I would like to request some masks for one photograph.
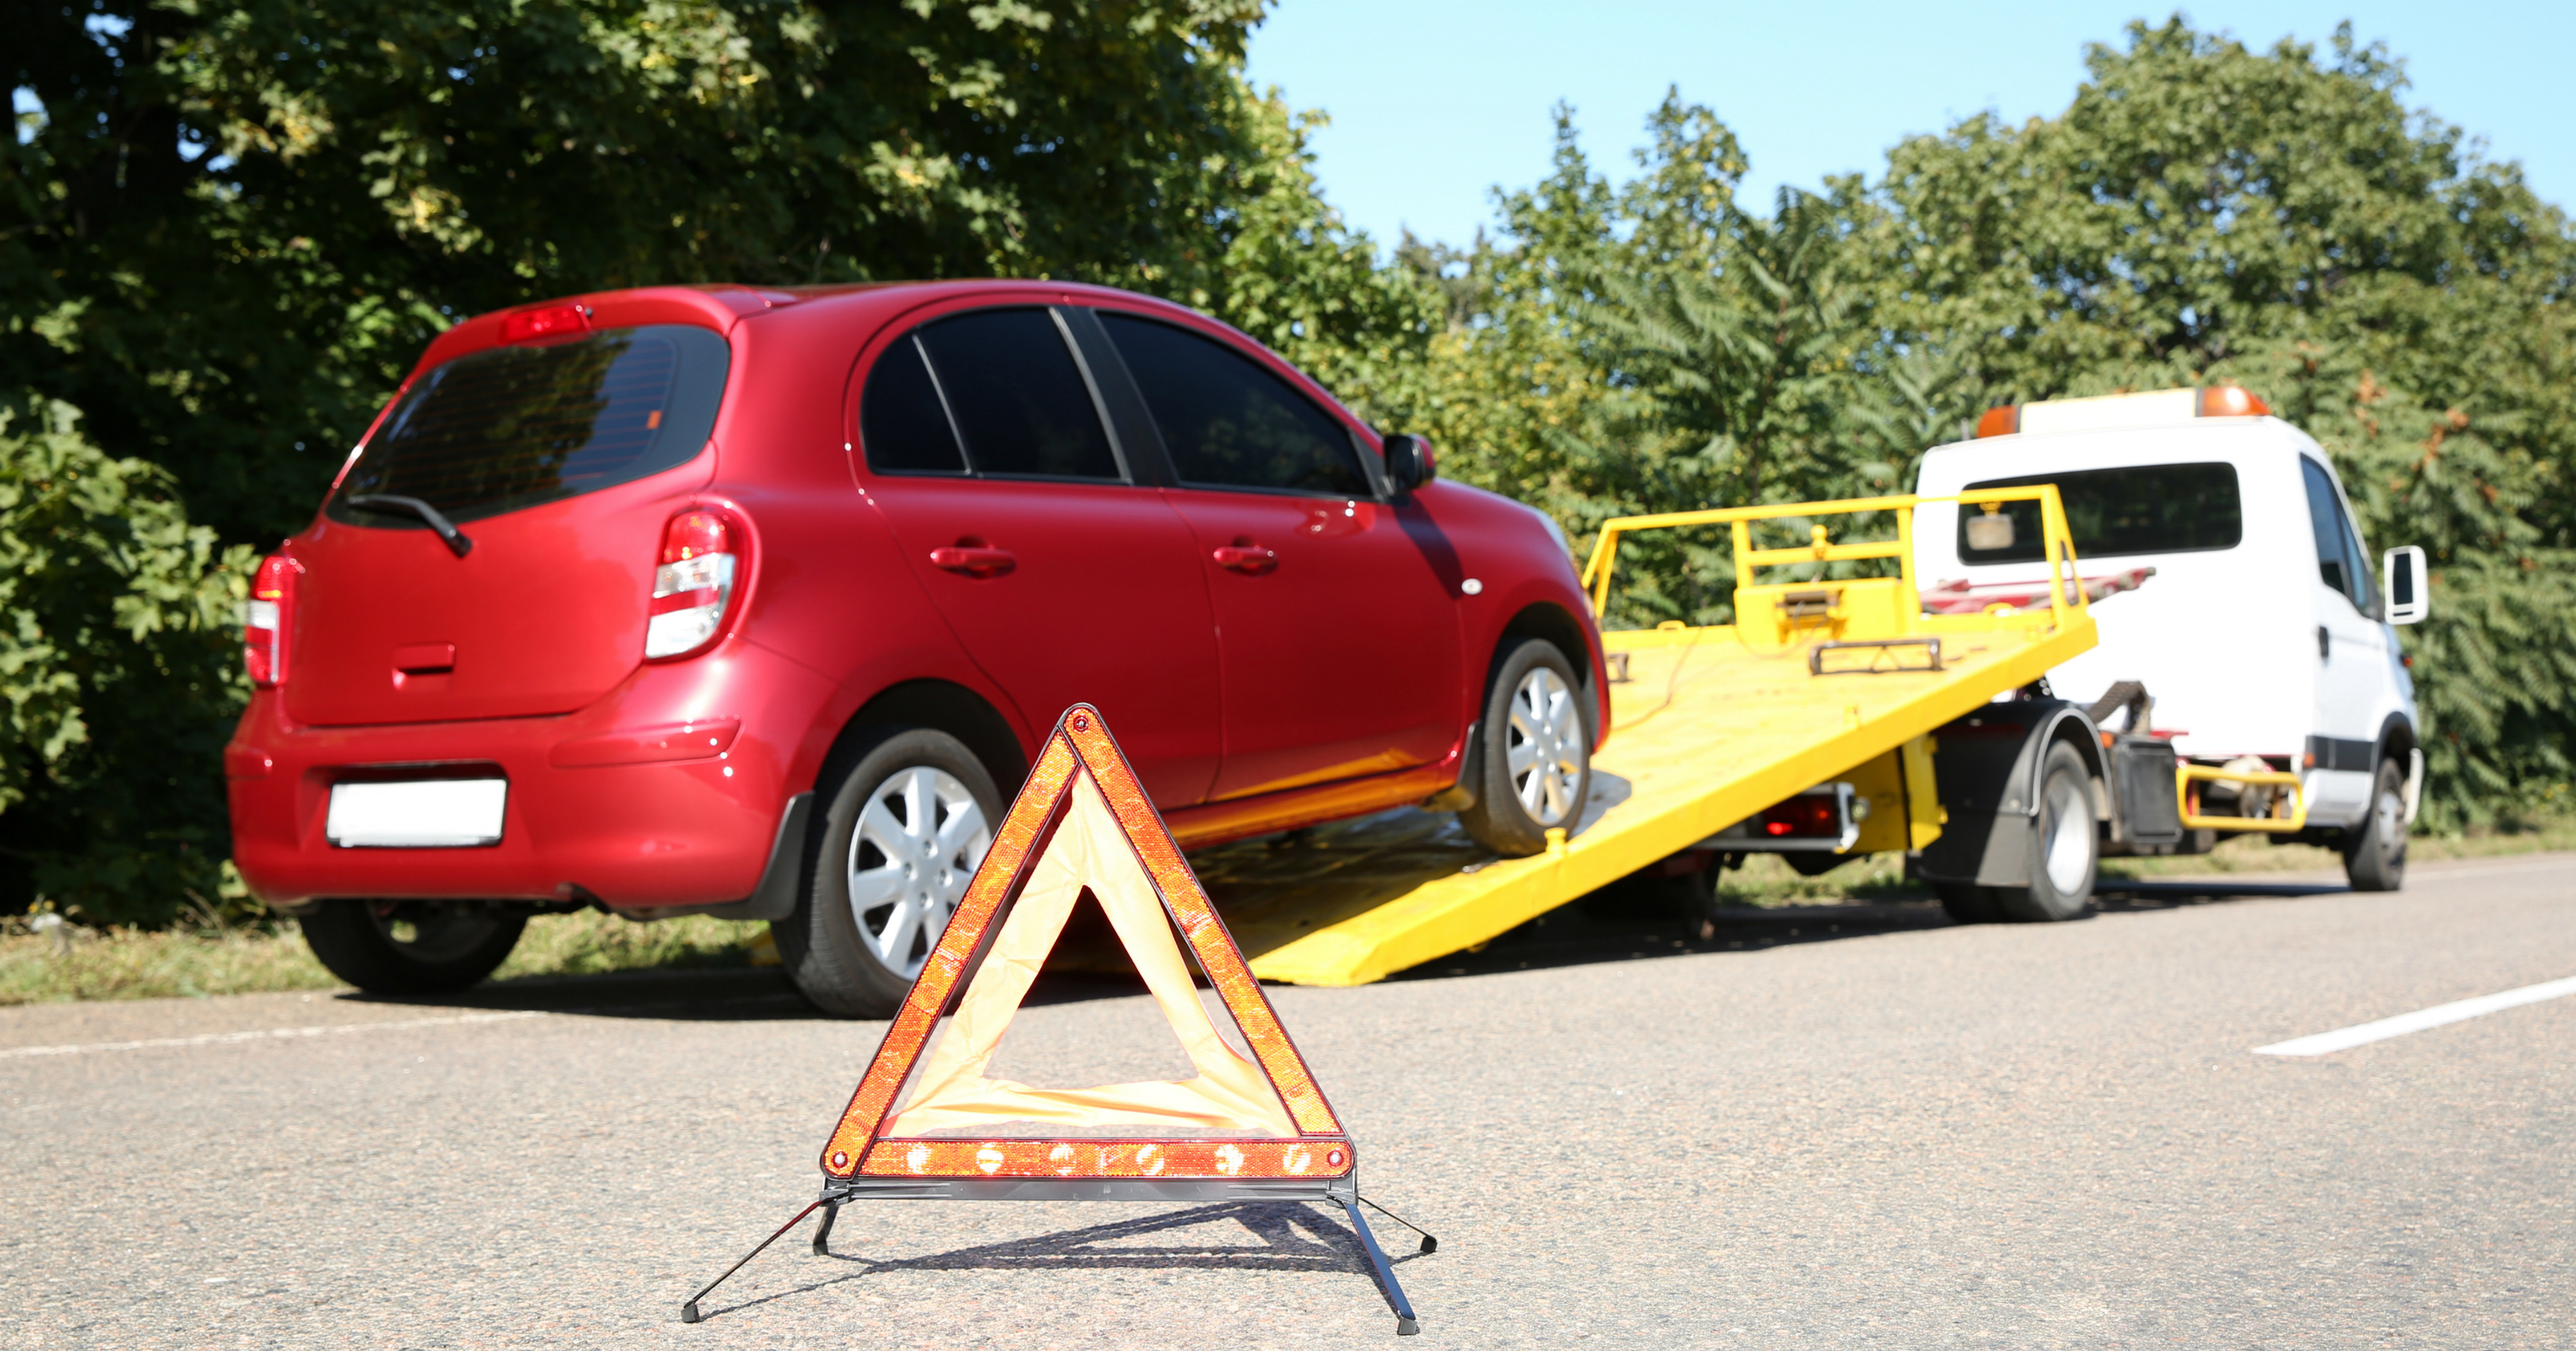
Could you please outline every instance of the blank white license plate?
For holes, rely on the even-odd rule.
[[[340,783],[333,786],[326,821],[326,838],[334,846],[405,848],[475,847],[496,844],[502,837],[507,780],[498,778],[393,782]]]

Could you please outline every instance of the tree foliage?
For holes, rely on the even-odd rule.
[[[188,524],[166,471],[141,460],[111,458],[81,435],[74,410],[56,401],[0,405],[0,692],[7,718],[0,745],[0,863],[18,890],[42,893],[75,915],[102,922],[162,919],[192,895],[200,912],[223,908],[223,782],[213,767],[243,693],[235,617],[255,555],[246,547],[222,548],[210,528]]]
[[[1432,347],[1435,394],[1409,411],[1448,440],[1462,474],[1545,503],[1579,533],[1611,514],[1850,495],[1910,483],[1918,456],[1994,403],[2198,384],[2244,383],[2331,452],[2373,544],[2422,543],[2434,554],[2436,621],[2407,632],[2430,742],[2437,820],[2489,817],[2529,786],[2566,780],[2576,724],[2576,537],[2576,394],[2576,235],[2508,166],[2482,162],[2455,128],[2404,108],[2401,65],[2340,30],[2323,50],[2289,41],[2261,53],[2174,20],[2087,52],[2088,78],[2063,114],[2010,127],[1987,115],[1897,145],[1878,180],[1839,179],[1751,212],[1736,199],[1744,160],[1722,122],[1674,96],[1651,117],[1636,177],[1616,189],[1584,163],[1562,110],[1556,172],[1532,190],[1502,196],[1503,237],[1463,259],[1408,255],[1453,271],[1449,294],[1473,298]],[[1723,616],[1728,556],[1685,539],[1639,551],[1636,582],[1614,620]]]
[[[303,525],[348,446],[429,339],[454,318],[552,295],[633,284],[723,281],[787,284],[977,275],[1051,276],[1107,282],[1170,295],[1232,319],[1366,400],[1394,371],[1414,368],[1435,324],[1408,278],[1385,270],[1316,195],[1301,121],[1243,83],[1240,50],[1259,0],[431,0],[77,0],[0,13],[0,59],[42,107],[0,155],[0,389],[79,411],[88,440],[116,462],[158,465],[150,495],[230,544],[266,543]],[[209,842],[224,834],[217,764],[226,687],[196,714],[216,730],[159,754],[107,755],[91,715],[96,775],[17,746],[0,824],[107,851],[127,821],[100,804],[109,779],[138,802],[173,772],[202,789],[169,800],[169,816]],[[108,676],[43,654],[25,657],[46,686],[94,711]]]
[[[1668,97],[1625,183],[1594,170],[1561,107],[1552,172],[1499,198],[1501,230],[1460,249],[1406,238],[1386,260],[1324,202],[1306,145],[1316,120],[1243,82],[1241,46],[1263,0],[81,0],[0,11],[0,59],[42,108],[0,152],[0,547],[12,559],[1,673],[11,721],[0,773],[0,909],[42,890],[100,917],[165,915],[183,892],[210,896],[224,829],[216,754],[241,690],[224,630],[252,546],[301,526],[345,450],[431,335],[460,315],[605,286],[726,280],[786,284],[973,275],[1057,276],[1136,287],[1215,312],[1314,372],[1372,421],[1433,433],[1448,472],[1540,504],[1581,538],[1612,514],[1894,491],[1989,403],[2188,384],[2245,383],[2330,449],[2375,544],[2422,542],[2436,557],[2436,621],[2408,632],[2432,746],[2437,819],[2470,821],[2569,775],[2576,702],[2576,407],[2576,241],[2563,214],[2437,119],[2405,109],[2402,67],[2348,37],[2257,52],[2170,20],[2086,53],[2089,76],[2063,114],[2012,126],[1985,115],[1897,145],[1882,172],[1743,202],[1744,150],[1713,111]],[[1613,623],[1724,619],[1732,561],[1713,539],[1642,543]]]

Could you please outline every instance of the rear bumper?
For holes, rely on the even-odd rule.
[[[325,897],[598,901],[622,909],[719,904],[751,897],[761,884],[790,796],[789,767],[833,691],[821,674],[736,637],[702,659],[643,668],[590,708],[566,715],[360,727],[308,727],[287,722],[276,691],[260,691],[246,711],[225,754],[235,862],[255,896],[288,907]],[[477,765],[495,768],[509,783],[501,841],[481,849],[339,848],[326,841],[324,828],[332,784],[361,773],[390,778],[415,767],[429,777]]]

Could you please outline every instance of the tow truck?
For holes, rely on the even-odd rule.
[[[2177,754],[2176,733],[2153,726],[2154,697],[2139,680],[2115,680],[2084,704],[2051,695],[2046,678],[2098,646],[2097,602],[2153,584],[2152,566],[2082,574],[2059,486],[2037,472],[2010,484],[1946,492],[1645,515],[1604,522],[1582,577],[1597,613],[1608,615],[1622,543],[1652,532],[1723,528],[1732,539],[1733,623],[1604,631],[1612,681],[1611,734],[1596,757],[1587,810],[1534,857],[1495,859],[1425,812],[1346,824],[1300,865],[1224,852],[1197,861],[1260,978],[1310,986],[1358,985],[1488,941],[1574,899],[1646,870],[1700,871],[1768,851],[1811,873],[1869,853],[1898,852],[1956,920],[2061,922],[2087,913],[2101,857],[2203,852],[2217,836],[2248,831],[2315,841],[2308,790],[2318,762],[2235,754],[2218,763]],[[1998,577],[1920,581],[1919,528],[1964,522],[1974,543],[1995,543],[2018,521],[2022,564]],[[2421,551],[2392,550],[2387,568],[2396,623],[2421,616]],[[2248,397],[2213,400],[2183,390],[2183,415],[2280,424]],[[2045,405],[2026,405],[2001,434],[2051,426]],[[2403,818],[2413,817],[2421,758],[2406,778]],[[1806,532],[1803,542],[1758,547],[1785,526]],[[2108,425],[2136,427],[2140,411],[2120,406]],[[2059,431],[2088,426],[2081,411],[2056,416]]]

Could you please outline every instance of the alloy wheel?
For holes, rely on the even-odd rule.
[[[851,910],[862,940],[873,959],[890,972],[908,979],[917,975],[963,895],[993,837],[984,812],[962,781],[941,769],[916,765],[899,769],[872,790],[852,835],[846,866]]]
[[[1512,790],[1528,816],[1542,827],[1565,826],[1579,806],[1577,795],[1586,765],[1585,737],[1574,690],[1553,670],[1539,665],[1526,672],[1516,686],[1510,706],[1506,763]]]

